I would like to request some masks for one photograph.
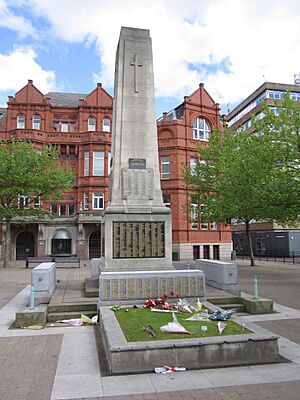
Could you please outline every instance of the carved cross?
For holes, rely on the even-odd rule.
[[[137,78],[137,73],[138,67],[142,67],[143,65],[143,64],[138,62],[137,54],[134,54],[134,61],[132,62],[130,62],[130,66],[133,66],[134,68],[134,89],[135,93],[138,93]]]

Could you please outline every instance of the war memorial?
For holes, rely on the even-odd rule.
[[[171,226],[170,209],[163,204],[160,185],[154,99],[154,80],[151,39],[148,30],[122,27],[116,57],[114,105],[113,111],[112,168],[110,179],[110,203],[105,211],[104,226],[105,257],[93,263],[92,276],[99,278],[99,321],[110,372],[116,374],[150,371],[157,365],[183,365],[189,369],[279,362],[278,337],[250,323],[246,325],[248,334],[230,336],[204,337],[200,339],[184,339],[135,342],[127,342],[111,306],[115,304],[129,306],[143,303],[150,298],[156,298],[171,290],[188,299],[201,298],[205,305],[205,276],[201,269],[177,270],[172,266],[171,253]],[[218,309],[211,304],[207,305],[213,311]]]

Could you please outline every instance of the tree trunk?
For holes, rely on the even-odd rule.
[[[11,220],[10,218],[6,218],[4,223],[3,226],[4,229],[3,230],[4,239],[3,243],[4,243],[3,262],[3,268],[5,268],[8,266],[9,256],[10,243],[11,233]]]
[[[250,264],[251,266],[255,266],[255,261],[253,251],[252,241],[250,231],[250,225],[248,219],[245,223],[246,229],[246,235],[249,251],[250,260]]]

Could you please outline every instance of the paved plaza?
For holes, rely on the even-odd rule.
[[[103,375],[97,352],[94,327],[50,327],[40,331],[9,329],[13,321],[15,312],[24,306],[29,295],[30,269],[25,269],[23,264],[12,264],[10,268],[0,269],[0,399],[5,400],[116,399],[143,399],[153,400],[172,399],[249,400],[282,399],[295,400],[300,398],[300,266],[290,264],[259,262],[257,267],[249,267],[246,261],[238,261],[240,286],[244,292],[252,294],[252,277],[256,274],[259,278],[261,296],[273,298],[275,305],[275,314],[242,317],[263,327],[281,336],[279,343],[281,354],[291,361],[282,364],[227,368],[183,372],[169,375],[159,375],[152,373],[112,377]],[[80,268],[57,268],[57,279],[72,281],[81,281],[90,275],[86,261]]]

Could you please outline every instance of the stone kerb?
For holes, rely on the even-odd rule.
[[[177,294],[182,298],[198,298],[206,299],[205,282],[205,276],[201,270],[163,270],[161,271],[133,271],[111,272],[102,272],[99,277],[99,305],[112,304],[119,302],[124,304],[141,303],[150,298],[155,298],[163,296],[163,294],[172,291]]]
[[[228,262],[224,262],[216,260],[199,259],[195,261],[194,267],[203,271],[205,275],[207,284],[217,288],[234,294],[240,296],[240,290],[238,282],[237,265]]]

